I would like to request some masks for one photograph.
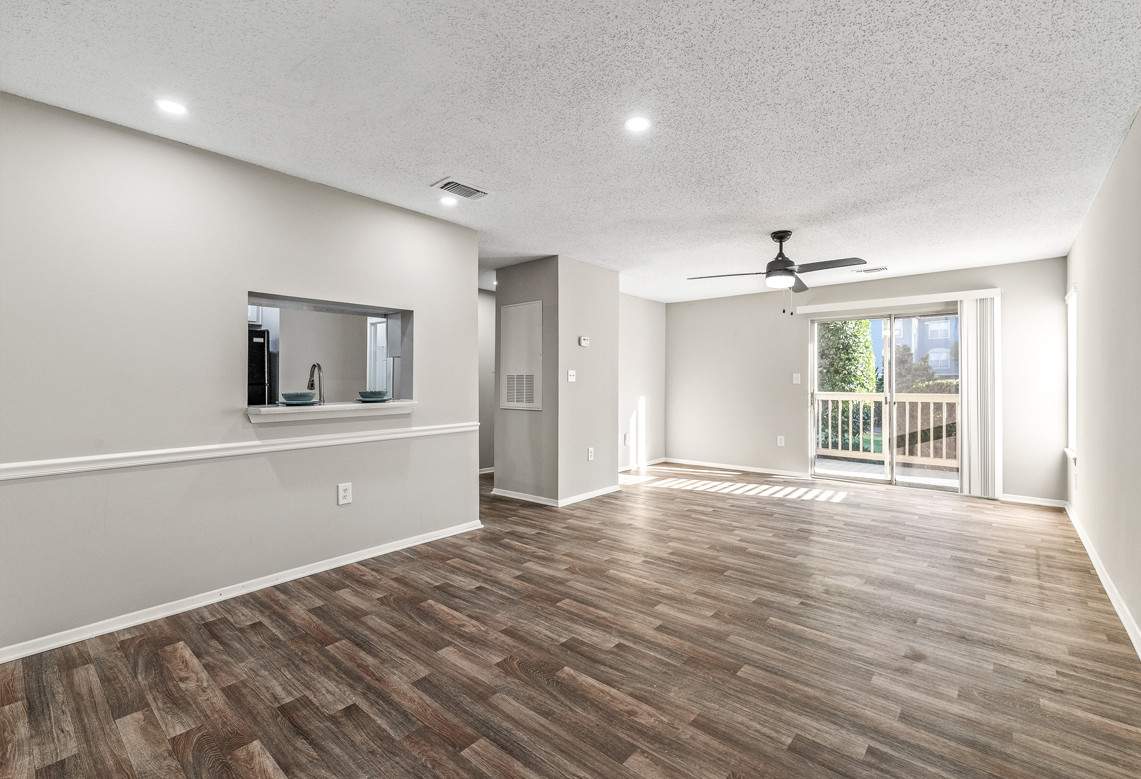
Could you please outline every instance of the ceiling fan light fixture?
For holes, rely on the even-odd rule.
[[[792,287],[795,283],[795,272],[785,269],[777,269],[767,273],[765,279],[766,286],[775,289],[787,289]]]
[[[766,286],[772,289],[789,289],[794,293],[801,293],[810,289],[803,281],[800,274],[845,267],[866,265],[866,261],[860,258],[852,257],[809,263],[798,263],[789,258],[783,251],[784,243],[791,238],[792,230],[774,230],[770,235],[773,241],[779,244],[778,254],[765,267],[764,272],[718,274],[688,277],[692,280],[720,278],[735,276],[745,276],[764,275]]]

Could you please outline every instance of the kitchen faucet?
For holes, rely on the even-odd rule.
[[[322,406],[325,402],[323,387],[323,383],[322,366],[317,361],[311,365],[309,373],[307,388],[309,390],[319,389],[318,401]]]

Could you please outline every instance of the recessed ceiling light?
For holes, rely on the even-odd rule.
[[[187,107],[182,103],[169,99],[161,98],[155,100],[155,104],[159,109],[165,113],[178,116],[184,116],[187,112]]]
[[[440,198],[440,203],[446,207],[455,207],[458,203],[458,198],[448,195],[446,195]]]
[[[648,118],[640,116],[635,116],[626,120],[625,125],[626,130],[632,133],[643,133],[653,125]]]

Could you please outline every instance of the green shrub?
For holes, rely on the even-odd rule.
[[[876,370],[871,338],[871,320],[844,320],[820,323],[818,331],[818,350],[819,390],[827,392],[876,392]]]
[[[844,320],[820,323],[818,327],[818,355],[819,389],[824,392],[877,392],[877,375],[871,337],[871,320]],[[863,427],[862,447],[864,451],[882,451],[882,442],[877,446],[878,437],[869,435],[874,425],[872,404],[865,404],[861,415],[849,401],[831,403],[831,425],[824,421],[820,430],[820,442],[821,446],[848,448],[850,444],[847,423],[849,413],[855,414],[854,427]],[[855,449],[860,440],[858,432],[854,429],[851,444]]]

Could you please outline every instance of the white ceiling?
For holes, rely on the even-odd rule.
[[[622,290],[666,301],[757,291],[759,279],[685,282],[685,275],[756,270],[774,253],[767,232],[785,226],[796,231],[788,253],[800,262],[857,254],[898,274],[1063,255],[1069,246],[1141,98],[1141,4],[1135,0],[980,2],[949,4],[850,2],[690,2],[461,0],[456,2],[59,2],[0,0],[0,88],[480,229],[484,268],[553,253],[622,270]],[[428,185],[446,175],[487,190],[490,197],[446,210]],[[191,112],[180,120],[158,114],[152,103],[158,95],[183,99]],[[623,121],[638,112],[656,123],[643,138],[625,134]],[[815,284],[866,279],[843,269],[808,277]]]

